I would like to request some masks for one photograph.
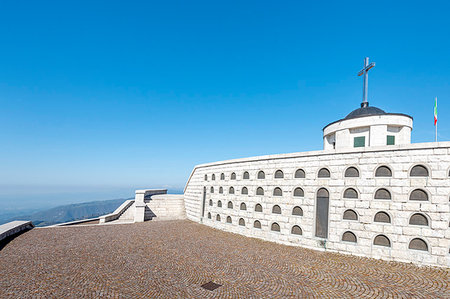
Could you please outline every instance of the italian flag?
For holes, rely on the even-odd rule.
[[[436,127],[437,121],[437,96],[435,99],[434,114],[434,124]]]

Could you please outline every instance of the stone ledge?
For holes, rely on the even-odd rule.
[[[159,195],[155,195],[151,196],[151,200],[175,200],[177,199],[182,200],[184,199],[184,195],[182,194],[157,194]]]
[[[117,219],[136,201],[134,200],[126,200],[122,205],[117,208],[113,213],[109,214],[99,217],[100,221],[99,222],[100,224],[112,221]]]
[[[70,226],[74,226],[79,224],[83,224],[89,222],[93,222],[98,221],[98,222],[100,221],[100,217],[96,217],[92,218],[76,220],[68,222],[60,223],[48,226],[45,227],[53,227]]]
[[[145,194],[147,195],[149,193],[158,193],[156,194],[166,193],[167,191],[167,189],[139,189],[141,190],[136,190],[135,193],[138,194]]]
[[[34,226],[31,221],[14,221],[1,225],[0,226],[0,242],[8,237],[12,236],[26,230],[31,229],[34,227]]]

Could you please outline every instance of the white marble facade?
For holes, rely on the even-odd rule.
[[[339,120],[330,124],[325,127],[323,132],[324,150],[335,149],[353,148],[353,137],[365,136],[365,147],[382,146],[386,145],[386,140],[387,136],[392,136],[395,140],[396,145],[411,144],[411,133],[413,124],[413,120],[410,116],[402,114],[395,114],[383,113],[385,114],[371,115],[363,117],[347,118]]]
[[[351,148],[255,157],[204,164],[195,167],[185,187],[184,199],[186,214],[189,219],[215,228],[275,242],[343,253],[419,264],[448,267],[450,262],[449,246],[450,146],[450,142],[444,142],[358,148]],[[329,192],[328,233],[326,238],[316,237],[316,211],[317,191],[323,187]],[[387,166],[392,172],[392,177],[376,177],[376,170],[381,166]],[[416,164],[426,168],[429,175],[411,176],[411,170]],[[388,189],[391,199],[376,199],[375,194],[378,189]],[[425,221],[424,225],[410,224],[411,216],[418,213]],[[359,172],[358,177],[346,177],[345,172],[350,167],[355,167]],[[353,210],[357,216],[356,220],[343,219],[346,210]],[[356,198],[347,198],[343,195],[349,187],[357,191]],[[329,169],[330,178],[319,178],[318,173],[321,168]],[[295,178],[295,172],[301,168],[305,174],[305,178]],[[302,216],[292,215],[294,207],[301,207]],[[293,196],[296,188],[302,188],[304,196]],[[427,200],[415,200],[416,194],[426,195]],[[275,205],[280,206],[281,214],[272,213]],[[274,196],[275,188],[281,188],[282,196]],[[380,212],[384,212],[378,220],[390,222],[376,222],[375,215]],[[283,178],[275,178],[275,172],[282,170]],[[256,195],[258,187],[264,189],[264,195]],[[260,171],[264,171],[265,179],[257,179]],[[257,204],[261,204],[262,212],[254,211]],[[346,192],[348,197],[355,197],[355,192]],[[262,228],[255,228],[255,221],[259,222]],[[419,189],[425,192],[418,191],[410,198],[413,191]],[[243,202],[247,210],[240,209]],[[280,232],[271,230],[277,228],[278,223]],[[227,223],[227,217],[231,217],[231,223]],[[230,201],[233,208],[227,207]],[[229,193],[232,186],[234,194]],[[220,200],[222,207],[217,206]],[[298,190],[296,195],[302,195]]]

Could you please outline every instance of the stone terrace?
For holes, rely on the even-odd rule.
[[[33,229],[8,243],[0,252],[0,298],[18,297],[25,298],[45,297],[50,298],[89,298],[93,297],[122,298],[156,297],[171,298],[240,297],[244,298],[279,297],[353,297],[361,298],[390,297],[450,298],[448,269],[417,267],[412,265],[315,251],[303,248],[280,245],[217,230],[189,221],[165,221],[134,224],[78,226]],[[223,285],[214,291],[202,290],[201,285],[210,281]]]

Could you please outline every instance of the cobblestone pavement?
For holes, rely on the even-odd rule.
[[[37,228],[15,238],[0,251],[0,298],[92,298],[96,297],[115,298],[205,298],[213,297],[244,298],[320,297],[347,297],[364,298],[383,297],[450,298],[449,269],[418,267],[411,265],[316,251],[297,247],[285,246],[220,231],[188,221],[169,221],[134,224],[45,228]],[[214,291],[202,290],[201,285],[210,281],[223,285]]]

